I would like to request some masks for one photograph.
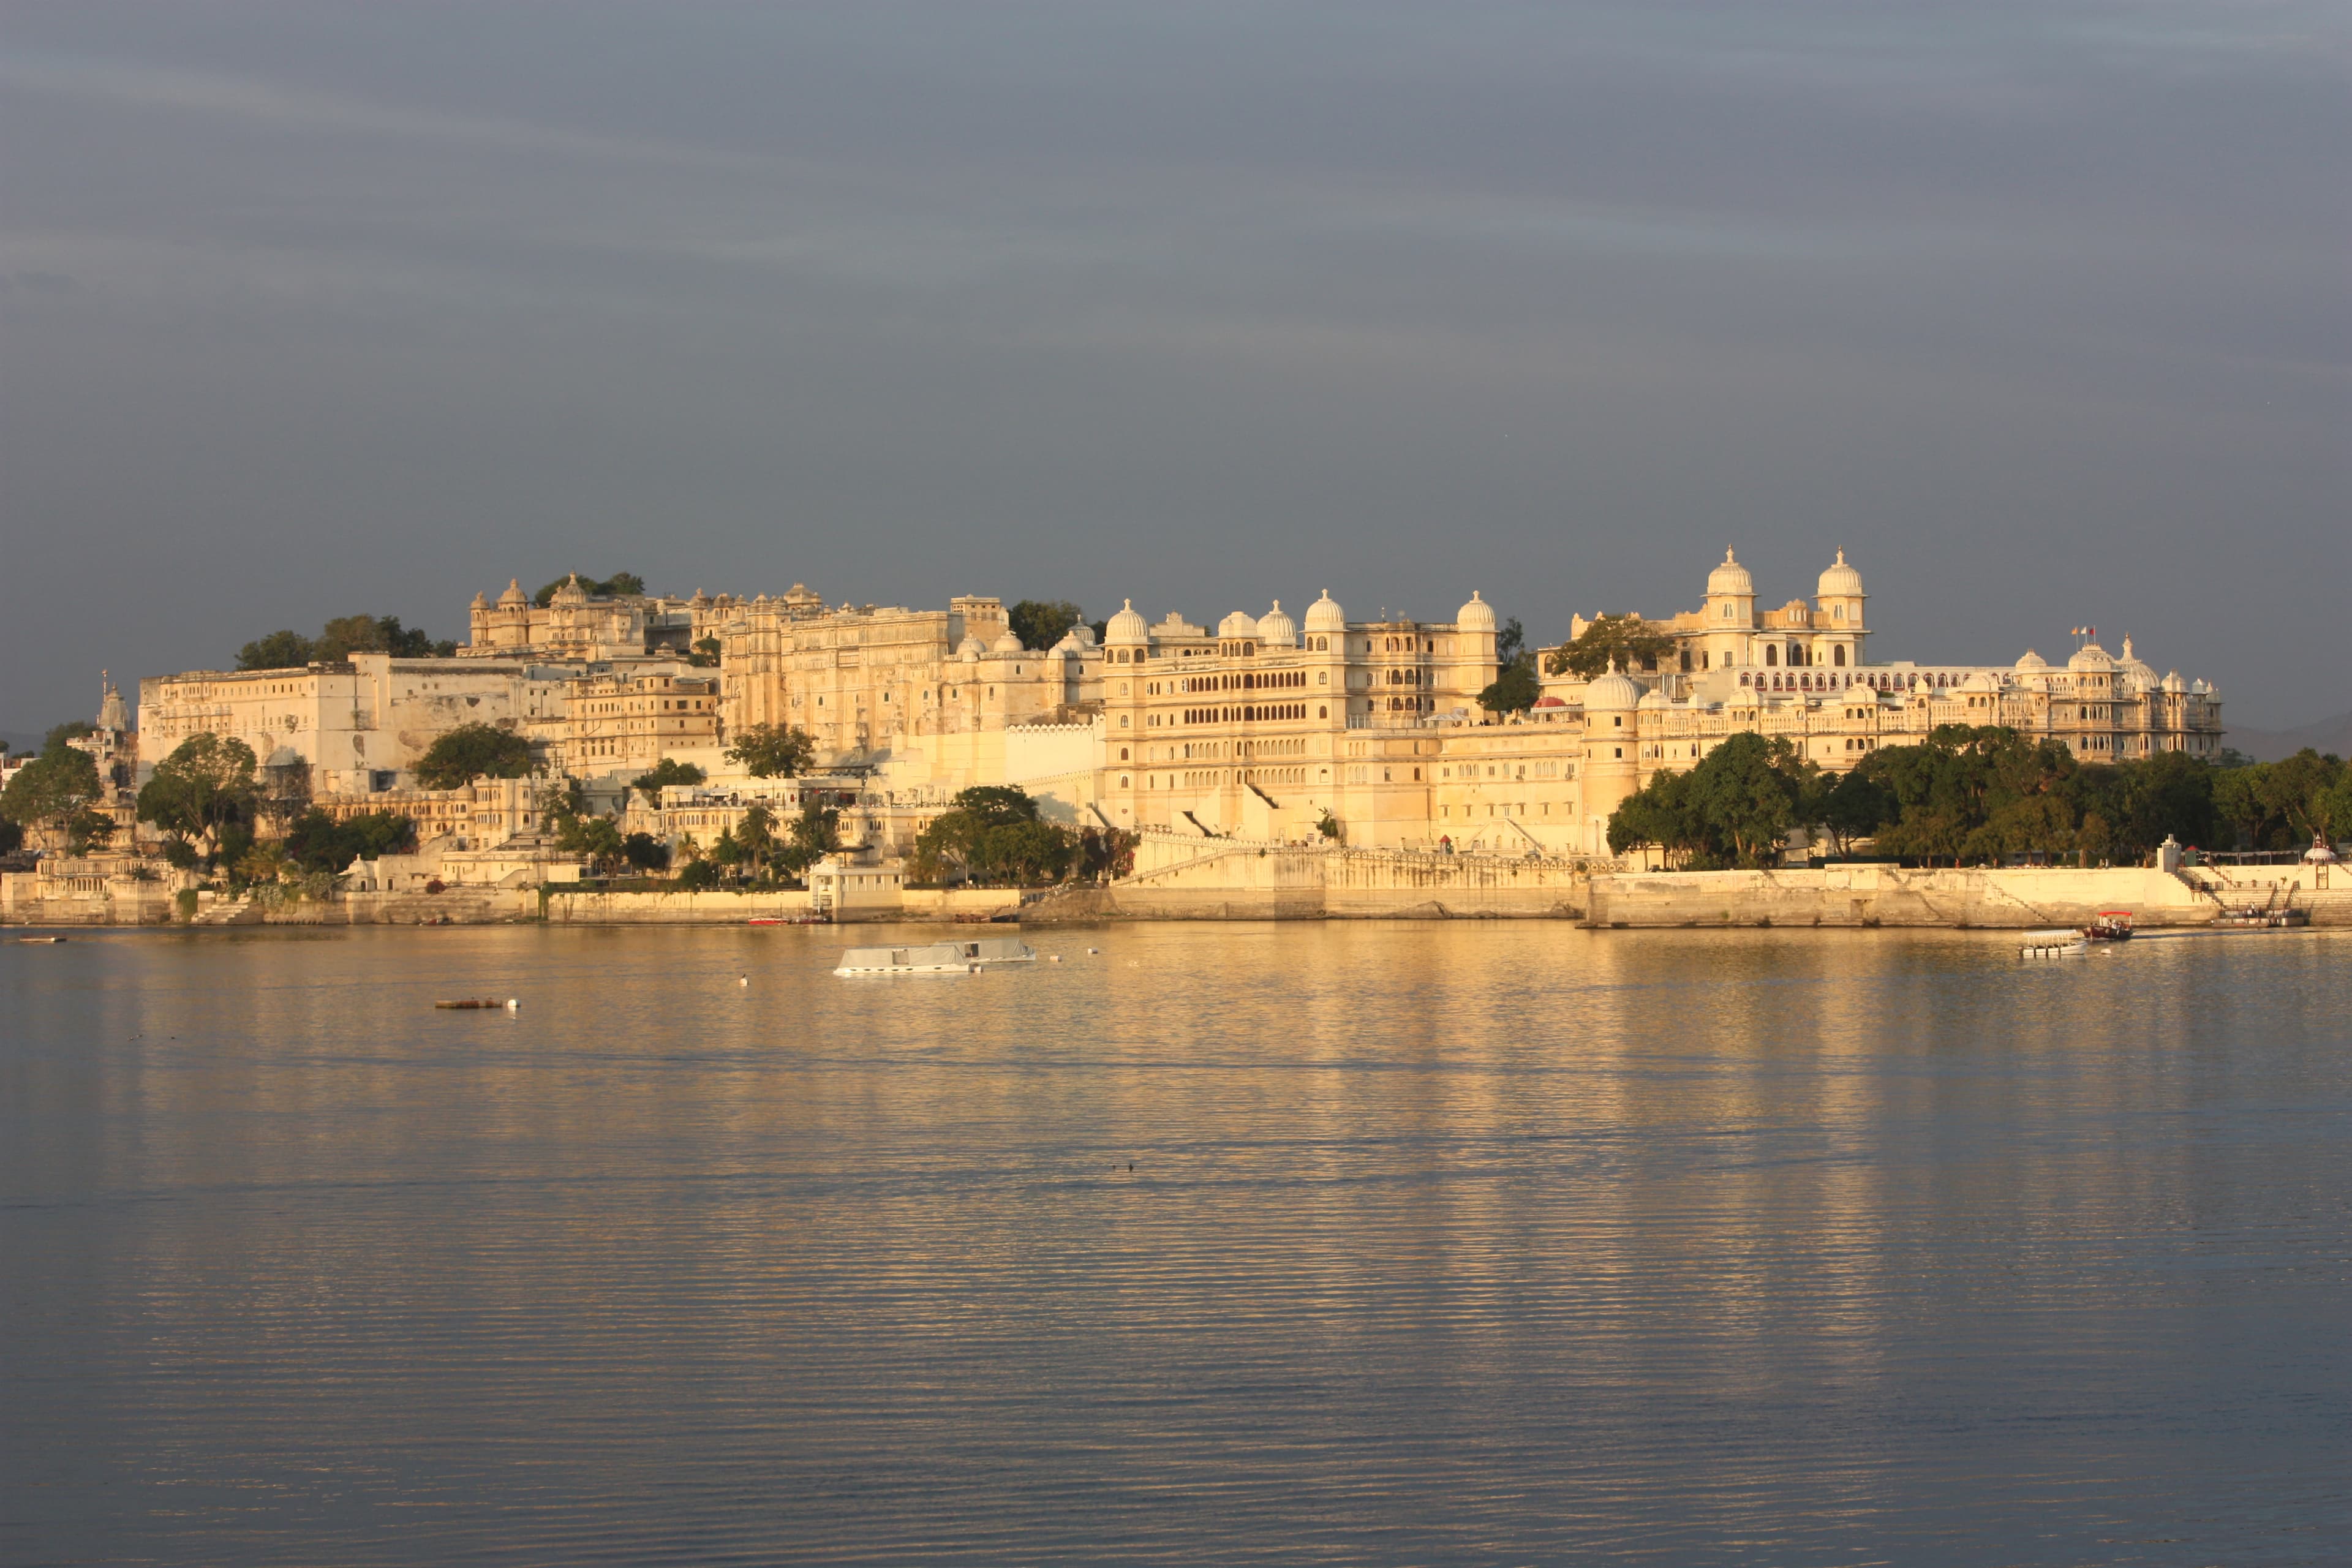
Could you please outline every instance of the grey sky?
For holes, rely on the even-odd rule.
[[[940,5],[5,4],[0,12],[0,725],[21,731],[90,710],[100,665],[126,676],[227,662],[247,637],[364,608],[457,636],[473,591],[581,570],[639,569],[659,588],[773,591],[803,579],[832,598],[931,605],[965,591],[1211,616],[1330,589],[1354,610],[1445,615],[1475,587],[1549,640],[1576,610],[1690,608],[1728,542],[1772,604],[1803,594],[1839,545],[1864,570],[1882,657],[1979,660],[2063,651],[2077,622],[2223,688],[2233,721],[2275,728],[2352,708],[2342,599],[2352,576],[2347,305],[2352,41],[2340,4],[1447,5]]]

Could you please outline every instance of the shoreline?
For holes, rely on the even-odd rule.
[[[545,924],[604,928],[782,923],[1036,926],[1174,921],[1541,920],[1589,929],[1900,929],[2018,930],[2085,924],[2103,910],[2129,910],[2141,930],[2208,928],[2227,910],[2252,906],[2304,910],[2314,927],[2352,925],[2352,871],[2330,879],[2322,867],[2279,865],[2173,872],[2148,868],[1908,869],[1870,865],[1773,871],[1596,873],[1535,861],[1433,868],[1419,857],[1409,864],[1236,851],[1103,886],[1046,889],[910,889],[901,905],[864,909],[835,921],[809,922],[806,894],[788,889],[753,892],[609,891],[456,888],[437,895],[344,894],[296,903],[210,901],[192,921],[142,900],[124,910],[101,898],[45,902],[0,913],[0,926],[19,932],[83,929],[217,929]]]

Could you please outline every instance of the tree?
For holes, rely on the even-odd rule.
[[[341,660],[356,653],[383,653],[400,658],[446,657],[455,652],[455,641],[433,639],[425,629],[404,627],[398,616],[359,614],[327,620],[319,637],[313,640],[289,629],[280,629],[243,646],[237,656],[238,668],[247,670],[298,668],[314,661]]]
[[[950,803],[954,810],[967,814],[983,826],[1008,826],[1039,820],[1039,810],[1034,798],[1017,785],[977,785],[960,791]]]
[[[728,760],[744,767],[752,776],[764,778],[796,776],[809,767],[814,756],[814,741],[807,732],[793,727],[763,724],[751,726],[742,731],[724,752]]]
[[[1525,649],[1525,632],[1521,622],[1514,616],[1505,619],[1498,630],[1496,639],[1496,651],[1498,662],[1507,665]]]
[[[678,888],[688,890],[706,890],[716,887],[720,879],[720,868],[712,859],[694,859],[678,870],[675,879]]]
[[[102,788],[94,760],[89,753],[70,746],[62,739],[52,739],[35,760],[20,768],[0,794],[0,816],[26,829],[47,825],[76,840],[87,837],[77,826],[89,807],[101,797]]]
[[[915,848],[918,876],[930,881],[954,872],[978,881],[1003,880],[1030,881],[1059,877],[1077,853],[1077,840],[1067,830],[1040,820],[1036,803],[1018,786],[990,785],[967,788],[955,796],[950,807],[918,837]]]
[[[1674,648],[1673,638],[1634,614],[1603,615],[1592,622],[1571,642],[1555,650],[1546,661],[1545,671],[1555,676],[1571,672],[1590,680],[1619,662],[1628,668],[1655,669],[1658,661]]]
[[[715,637],[707,636],[693,642],[688,656],[688,663],[694,668],[716,668],[719,666],[723,651],[722,643]]]
[[[625,842],[616,826],[607,818],[593,816],[572,816],[564,819],[557,834],[557,847],[564,853],[578,855],[586,859],[593,869],[607,869],[625,855]]]
[[[1622,855],[1636,848],[1654,847],[1660,850],[1670,868],[1691,868],[1696,861],[1714,867],[1713,843],[1702,814],[1696,807],[1688,773],[1661,772],[1644,787],[1622,802],[1610,818],[1606,840],[1612,853]]]
[[[622,843],[621,855],[633,868],[648,871],[667,868],[671,856],[667,846],[648,833],[635,832],[627,835]]]
[[[155,769],[139,793],[135,808],[139,818],[182,840],[194,841],[211,835],[218,843],[222,830],[231,823],[250,823],[258,801],[255,752],[241,740],[203,732],[183,741]]]
[[[801,811],[792,826],[790,842],[780,858],[783,867],[797,877],[817,859],[838,849],[840,842],[838,828],[840,810],[824,803],[820,795],[805,795]]]
[[[311,807],[290,826],[283,847],[289,861],[306,872],[341,873],[357,859],[379,859],[385,854],[404,853],[415,848],[415,822],[405,815],[385,812],[360,813],[340,822],[320,808]]]
[[[53,748],[63,747],[68,741],[89,737],[96,733],[96,727],[92,722],[82,721],[70,721],[53,726],[45,733],[41,750],[44,753]]]
[[[1080,606],[1069,601],[1035,601],[1024,599],[1014,604],[1007,612],[1010,628],[1019,637],[1024,648],[1042,649],[1051,648],[1073,627],[1086,620]]]
[[[763,803],[754,803],[736,824],[736,839],[744,853],[747,862],[756,869],[764,869],[778,846],[775,831],[777,817],[772,809]]]
[[[1523,648],[1512,656],[1503,667],[1497,678],[1479,693],[1477,700],[1481,707],[1492,713],[1529,711],[1541,694],[1537,674],[1535,654]]]
[[[1852,853],[1855,839],[1872,837],[1886,823],[1896,819],[1901,809],[1892,795],[1865,772],[1855,768],[1840,774],[1819,774],[1801,808],[1806,820],[1825,829],[1836,854],[1843,856]]]
[[[454,644],[436,644],[423,628],[404,628],[398,616],[355,615],[327,621],[314,647],[313,657],[321,659],[342,659],[353,653],[383,653],[401,658],[423,658],[454,650]]]
[[[691,785],[705,783],[707,776],[705,771],[697,765],[664,756],[652,769],[631,781],[631,786],[644,795],[649,806],[659,805],[659,790],[669,785]]]
[[[243,645],[237,655],[237,668],[245,671],[299,668],[307,665],[315,655],[312,640],[290,629],[281,629]]]
[[[1108,883],[1132,873],[1135,849],[1139,843],[1139,836],[1124,830],[1086,828],[1077,836],[1077,874],[1090,880]]]
[[[1724,740],[1688,773],[1661,772],[1649,784],[1622,804],[1611,820],[1607,837],[1613,853],[1650,845],[1662,849],[1670,865],[1693,868],[1774,866],[1791,828],[1799,824],[1800,804],[1814,787],[1815,770],[1786,741],[1741,732]]]
[[[419,783],[427,789],[452,789],[465,786],[479,777],[519,778],[530,773],[531,759],[529,743],[519,735],[488,723],[477,722],[462,725],[437,737],[415,770]]]

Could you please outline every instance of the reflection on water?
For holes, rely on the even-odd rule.
[[[1039,938],[1068,962],[968,978],[834,981],[835,937],[800,930],[117,933],[0,956],[0,1560],[38,1562],[1119,1561],[2158,1563],[2329,1561],[2352,1531],[2352,1091],[2346,1070],[2352,944],[2332,932],[2162,939],[2061,965],[2019,965],[2009,939],[1977,933],[1591,933],[1541,922],[1129,927]],[[433,1012],[434,998],[517,994],[520,1015]]]

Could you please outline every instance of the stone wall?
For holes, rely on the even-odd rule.
[[[1091,919],[1581,918],[1589,879],[1584,863],[1557,858],[1347,848],[1332,846],[1147,834],[1138,851],[1136,873],[1108,889],[1069,889],[1023,909],[1024,923]]]

